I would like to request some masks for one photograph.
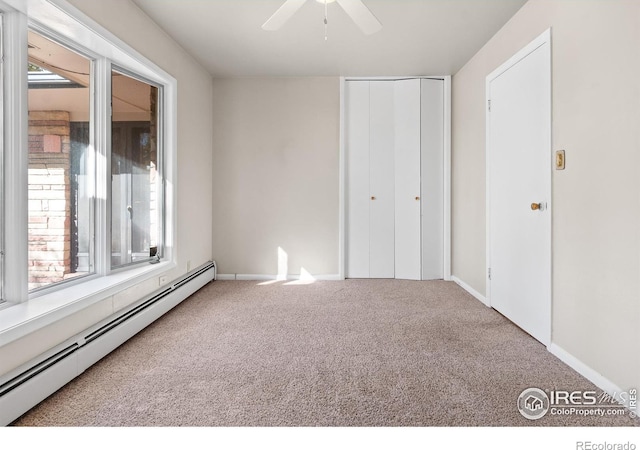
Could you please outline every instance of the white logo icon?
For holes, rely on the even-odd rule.
[[[542,418],[548,412],[550,403],[549,398],[545,392],[537,388],[527,388],[522,392],[518,398],[518,409],[523,416],[524,417],[530,420],[536,420]]]

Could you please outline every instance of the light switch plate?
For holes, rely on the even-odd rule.
[[[565,168],[565,150],[558,150],[557,152],[556,150],[556,155],[555,164],[556,170],[564,170]]]

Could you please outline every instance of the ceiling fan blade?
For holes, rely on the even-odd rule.
[[[365,6],[361,0],[337,0],[338,3],[352,19],[356,24],[365,34],[369,35],[379,31],[382,29],[382,25],[369,9]]]
[[[269,31],[275,31],[282,27],[286,21],[288,21],[302,6],[307,0],[286,0],[284,4],[262,25],[262,29]]]

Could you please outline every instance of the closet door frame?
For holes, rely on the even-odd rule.
[[[340,77],[340,146],[339,171],[339,279],[346,279],[346,219],[348,214],[346,196],[347,175],[346,170],[346,150],[345,103],[346,81],[392,81],[408,79],[431,79],[442,80],[444,85],[444,116],[443,127],[444,143],[443,176],[444,183],[443,190],[443,199],[444,209],[443,228],[444,232],[443,239],[443,279],[451,282],[451,76],[426,76],[396,77],[390,76],[388,77]]]

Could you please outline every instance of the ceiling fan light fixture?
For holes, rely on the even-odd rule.
[[[316,0],[317,2],[325,5],[325,27],[327,20],[327,7],[328,3],[337,2],[346,13],[362,31],[366,36],[377,32],[382,29],[382,25],[370,10],[364,5],[363,0]],[[262,25],[262,29],[269,31],[275,31],[281,28],[303,5],[308,0],[286,0],[277,11]]]

